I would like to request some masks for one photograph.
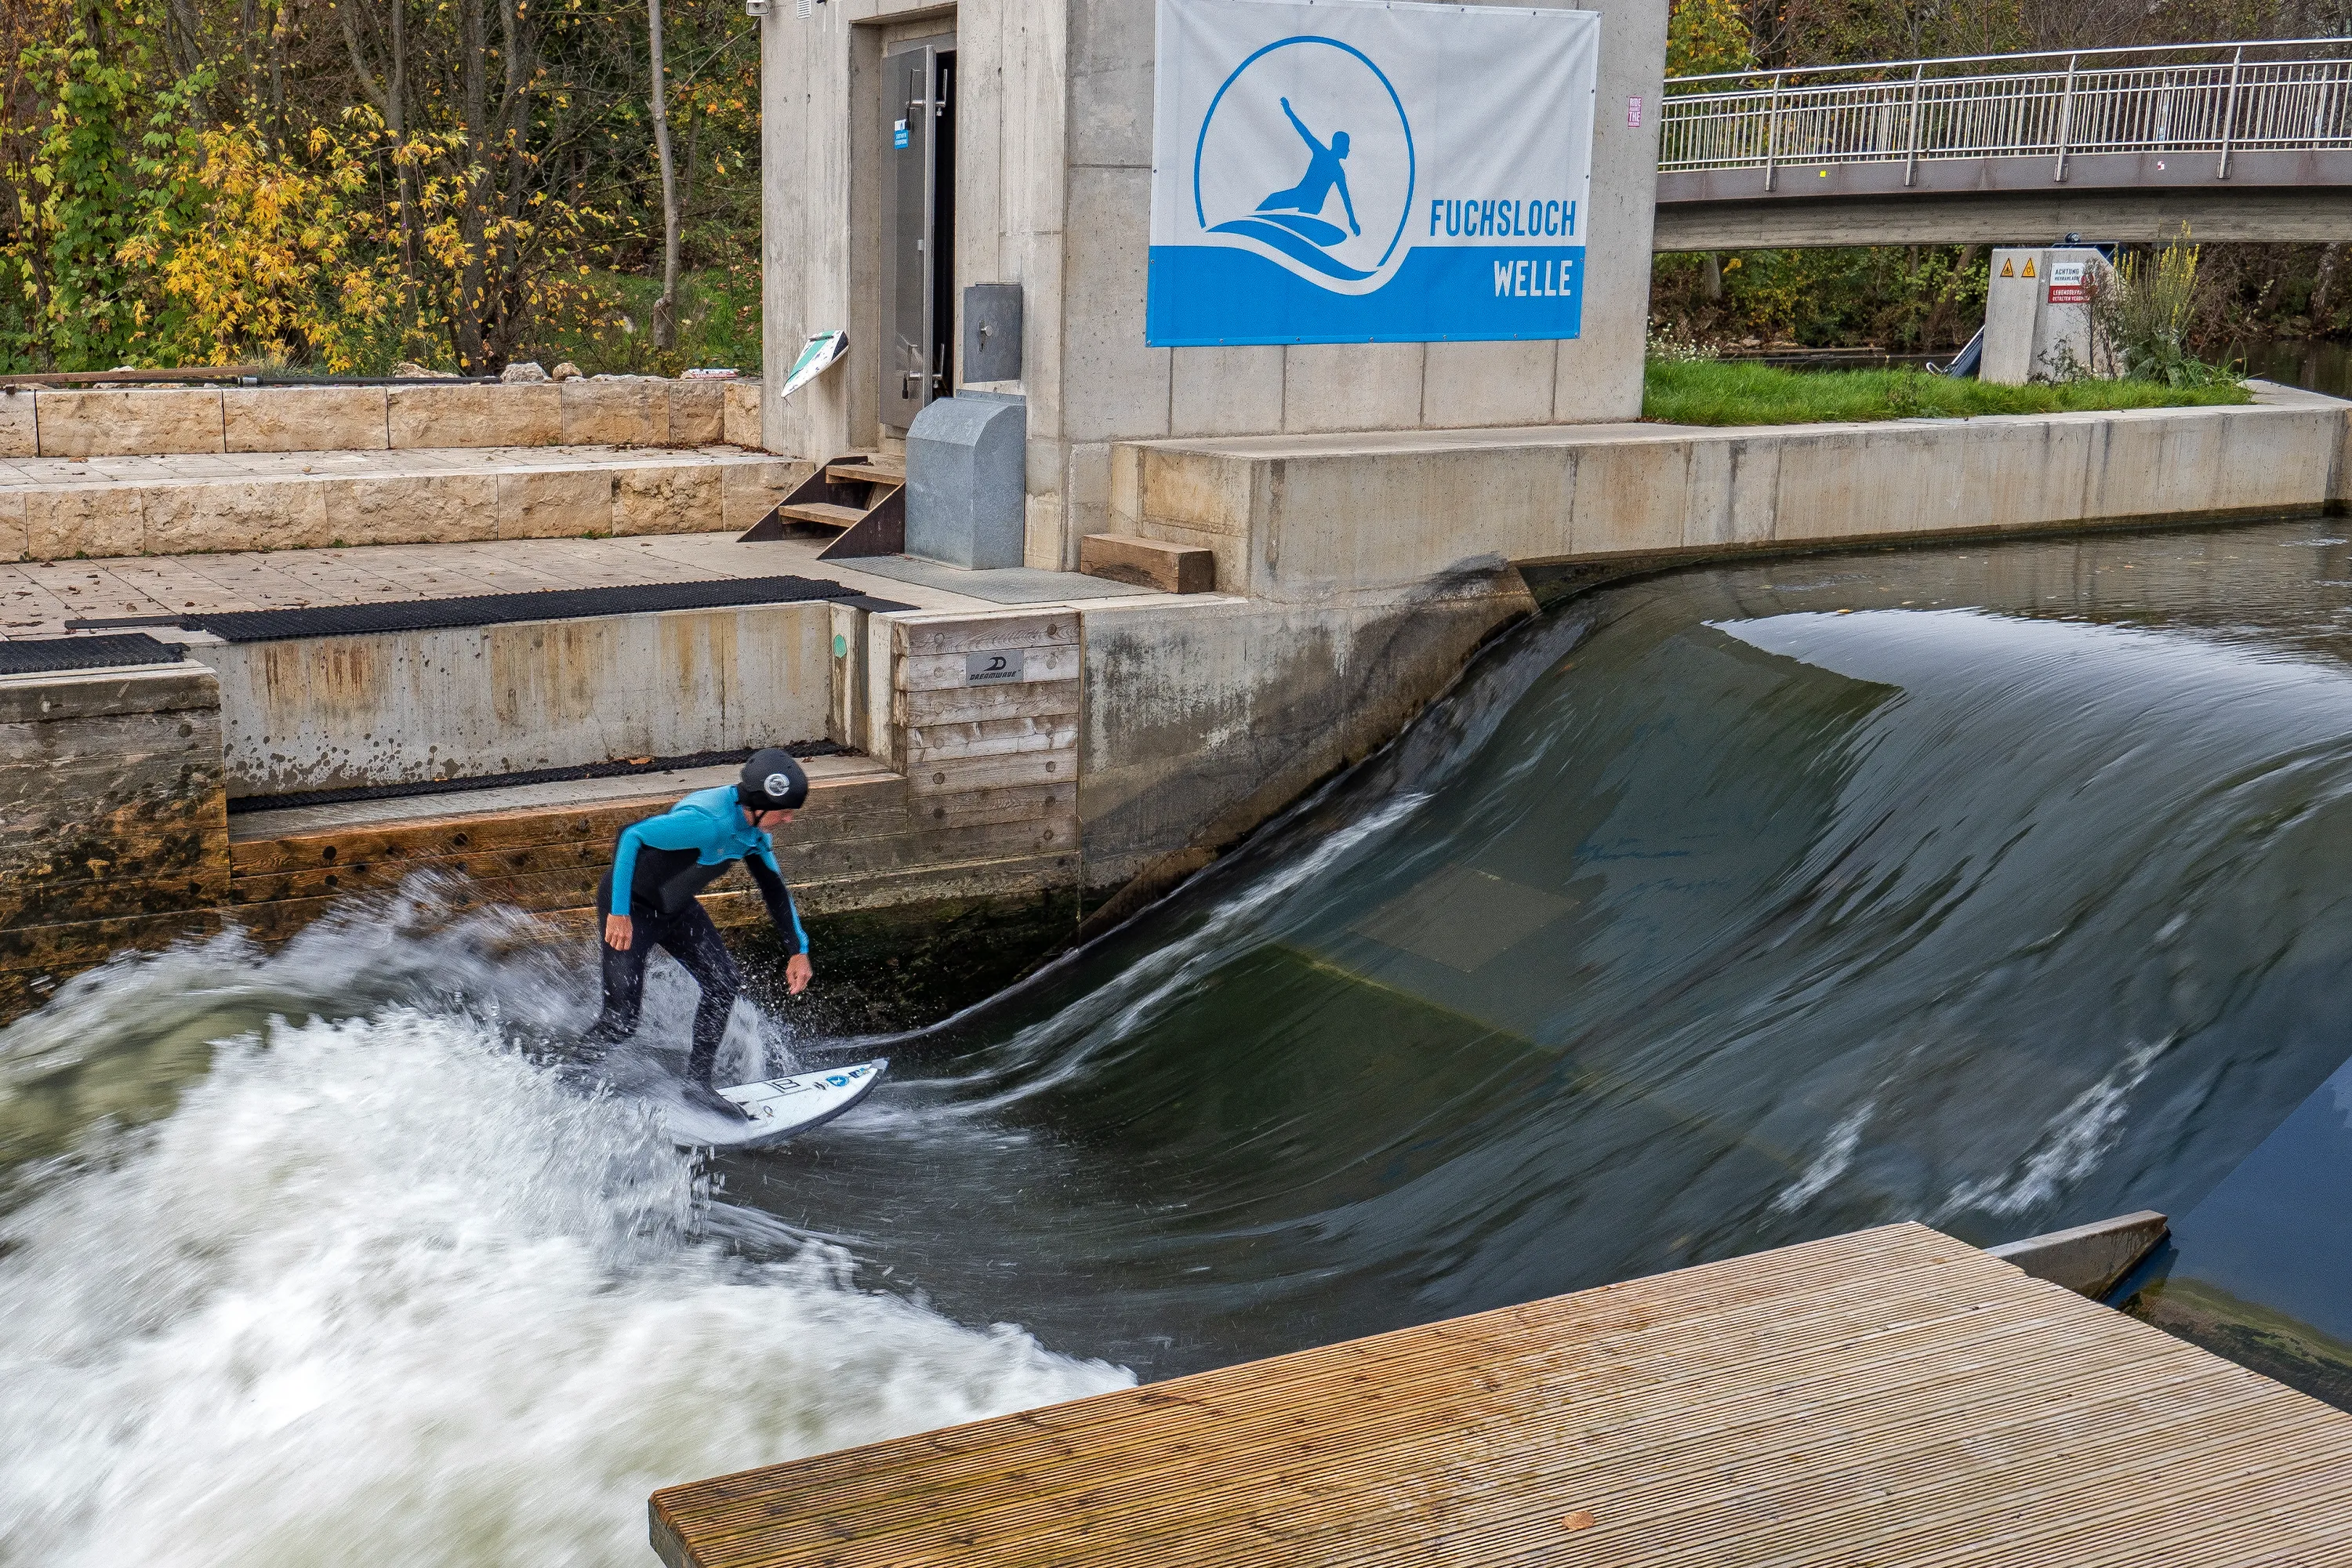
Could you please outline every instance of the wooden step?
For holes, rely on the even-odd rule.
[[[859,521],[867,514],[866,509],[817,501],[782,502],[776,509],[776,515],[783,519],[845,530]]]
[[[1215,560],[1211,550],[1135,536],[1107,533],[1085,536],[1080,544],[1079,571],[1083,574],[1173,594],[1212,593],[1215,585]]]
[[[884,460],[864,462],[832,462],[825,467],[825,478],[831,484],[860,482],[880,485],[903,485],[906,480],[903,466],[891,466]]]

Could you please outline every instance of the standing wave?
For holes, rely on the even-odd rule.
[[[856,1289],[846,1252],[719,1198],[694,1160],[671,1146],[649,1104],[581,1086],[518,1048],[489,1004],[379,999],[346,1016],[271,1017],[232,1036],[174,1039],[173,1017],[221,1017],[224,994],[279,997],[294,980],[234,942],[119,963],[0,1037],[0,1126],[71,1066],[85,1079],[103,1068],[107,1039],[91,1019],[138,1020],[147,1047],[131,1053],[148,1100],[84,1089],[98,1112],[64,1152],[17,1164],[0,1226],[0,1562],[195,1565],[642,1563],[645,1495],[662,1485],[1097,1392],[1132,1381],[1119,1368],[1052,1355],[1017,1327],[965,1328],[910,1301]],[[432,948],[382,939],[337,982],[363,992]],[[442,957],[481,949],[477,929]],[[331,934],[307,948],[313,973]]]

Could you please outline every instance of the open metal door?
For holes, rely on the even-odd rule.
[[[883,103],[888,232],[883,288],[879,413],[881,424],[904,431],[925,405],[941,393],[945,369],[939,350],[943,323],[938,319],[935,275],[940,261],[941,138],[946,102],[943,52],[928,45],[885,55]]]

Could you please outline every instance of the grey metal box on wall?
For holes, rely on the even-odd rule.
[[[966,383],[1016,381],[1022,378],[1023,310],[1022,286],[1016,282],[969,285],[963,295],[964,338],[962,346],[961,378]]]
[[[908,432],[905,549],[908,554],[969,569],[1014,568],[1024,563],[1026,410],[1023,396],[967,389],[923,407]]]

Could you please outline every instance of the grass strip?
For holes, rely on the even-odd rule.
[[[2248,404],[2252,395],[2238,384],[2178,388],[2156,382],[2128,379],[2081,381],[2011,386],[1937,375],[1908,368],[1853,371],[1799,371],[1736,361],[1653,361],[1645,363],[1643,416],[1655,421],[1700,426],[1769,425],[2012,415]]]

